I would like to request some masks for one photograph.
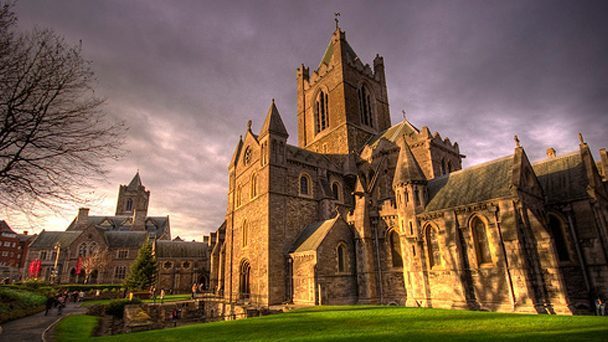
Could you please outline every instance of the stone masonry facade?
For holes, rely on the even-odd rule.
[[[531,163],[517,138],[513,153],[501,158],[463,169],[459,145],[426,127],[418,128],[405,119],[398,124],[391,124],[383,58],[376,55],[371,66],[362,62],[346,40],[345,33],[338,28],[332,35],[318,68],[313,71],[303,65],[297,69],[297,98],[298,146],[287,144],[288,133],[273,99],[259,133],[253,132],[251,120],[238,142],[228,168],[229,186],[225,221],[209,240],[209,287],[231,307],[239,305],[268,306],[289,303],[305,305],[368,303],[447,308],[465,308],[497,311],[569,314],[589,310],[594,297],[608,295],[608,193],[606,183],[608,156],[602,148],[598,164],[581,135],[577,151],[558,155],[550,148],[545,159]]]

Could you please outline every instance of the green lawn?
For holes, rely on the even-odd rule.
[[[170,302],[177,301],[188,300],[192,297],[191,296],[190,294],[176,294],[172,295],[168,295],[164,297],[164,302]],[[104,299],[102,300],[91,300],[85,301],[81,303],[81,306],[86,307],[87,307],[100,304],[107,304],[114,299]],[[146,303],[150,303],[154,301],[151,299],[145,299],[147,300],[142,300],[142,302]],[[160,299],[159,301],[158,297],[156,302],[160,302]]]
[[[458,340],[463,341],[482,340],[571,341],[608,340],[608,317],[529,315],[396,307],[362,306],[324,306],[298,310],[288,313],[236,321],[195,324],[182,327],[97,338],[93,341],[182,341],[186,340],[223,341],[331,341],[408,340],[415,341],[424,340],[447,341]],[[70,320],[82,320],[82,317],[67,317],[60,325],[77,325]],[[57,341],[78,341],[67,336],[57,335]],[[89,335],[81,334],[78,338],[85,341]],[[94,317],[88,324],[95,325]]]

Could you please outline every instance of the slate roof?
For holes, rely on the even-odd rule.
[[[77,225],[75,221],[68,227],[67,231],[81,230],[92,224],[99,228],[109,231],[129,231],[132,229],[131,222],[132,216],[128,215],[120,215],[118,216],[88,216],[88,220],[86,225]],[[169,224],[169,218],[166,216],[156,217],[148,216],[145,221],[146,225],[146,232],[150,233],[151,236],[159,237],[167,231]]]
[[[424,212],[429,212],[444,209],[475,203],[497,198],[502,198],[512,195],[511,189],[512,183],[512,172],[514,164],[514,157],[512,155],[478,165],[473,167],[450,173],[450,174],[429,181],[428,188],[429,200]]]
[[[31,244],[30,248],[35,249],[49,249],[54,247],[56,243],[60,243],[64,247],[71,245],[74,240],[83,232],[80,231],[42,231]]]
[[[203,258],[207,256],[208,245],[204,243],[200,242],[196,242],[157,240],[156,243],[156,248],[155,252],[157,257],[168,257],[177,258],[182,257]]]
[[[148,235],[145,231],[105,231],[104,234],[109,247],[110,248],[139,248],[145,241]]]
[[[16,232],[12,230],[12,229],[4,220],[0,220],[0,232],[6,232],[16,234]]]
[[[334,218],[324,221],[320,221],[310,224],[305,228],[296,241],[293,246],[292,253],[297,253],[311,251],[316,251],[321,243],[325,238],[329,232],[334,226],[339,218],[337,214]]]
[[[366,145],[368,145],[374,148],[378,145],[380,140],[384,138],[385,139],[391,142],[396,143],[399,138],[403,136],[407,136],[415,133],[419,133],[419,130],[405,119],[399,123],[391,127],[371,138]]]
[[[534,163],[533,168],[548,200],[549,203],[563,202],[587,198],[586,188],[588,185],[588,181],[582,158],[578,151],[563,155],[558,157],[545,159]]]

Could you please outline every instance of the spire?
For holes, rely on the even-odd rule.
[[[267,115],[260,132],[260,137],[264,136],[270,132],[283,136],[286,138],[288,137],[288,133],[282,120],[278,110],[275,104],[274,98],[272,102],[268,111]]]
[[[322,58],[318,68],[319,68],[324,64],[328,66],[332,63],[332,58],[337,51],[338,55],[335,57],[341,60],[350,60],[355,61],[360,59],[346,40],[345,36],[345,32],[341,30],[338,25],[332,35],[325,51]]]
[[[393,181],[393,186],[397,186],[397,185],[415,182],[426,181],[423,173],[415,159],[407,143],[404,138],[397,143],[400,145],[400,150],[395,171],[395,175]]]
[[[136,174],[133,178],[129,184],[127,188],[130,189],[138,189],[140,185],[141,186],[142,186],[142,182],[140,178],[139,171],[138,169],[136,173]]]

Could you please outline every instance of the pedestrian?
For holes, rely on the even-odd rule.
[[[606,314],[606,306],[607,304],[605,299],[604,302],[603,300],[600,306],[600,312],[601,316],[605,316]]]
[[[152,299],[154,304],[156,303],[156,289],[154,285],[152,285],[149,290],[149,294],[151,299]]]
[[[66,297],[62,294],[58,296],[57,301],[57,315],[61,315],[64,307],[65,307]]]
[[[78,293],[78,302],[82,302],[84,299],[85,294],[84,291],[80,290]]]
[[[49,309],[50,311],[55,303],[55,298],[51,296],[49,296],[46,301],[45,306],[45,316],[47,316],[49,311]]]
[[[601,310],[602,306],[602,300],[599,295],[594,302],[596,309],[596,314],[597,316],[601,316],[602,314]]]
[[[197,291],[197,287],[198,288],[196,283],[195,282],[192,286],[191,291],[191,299],[194,299],[196,295]]]
[[[161,289],[160,294],[160,303],[162,304],[164,300],[165,294],[165,290],[163,289],[165,288]]]

